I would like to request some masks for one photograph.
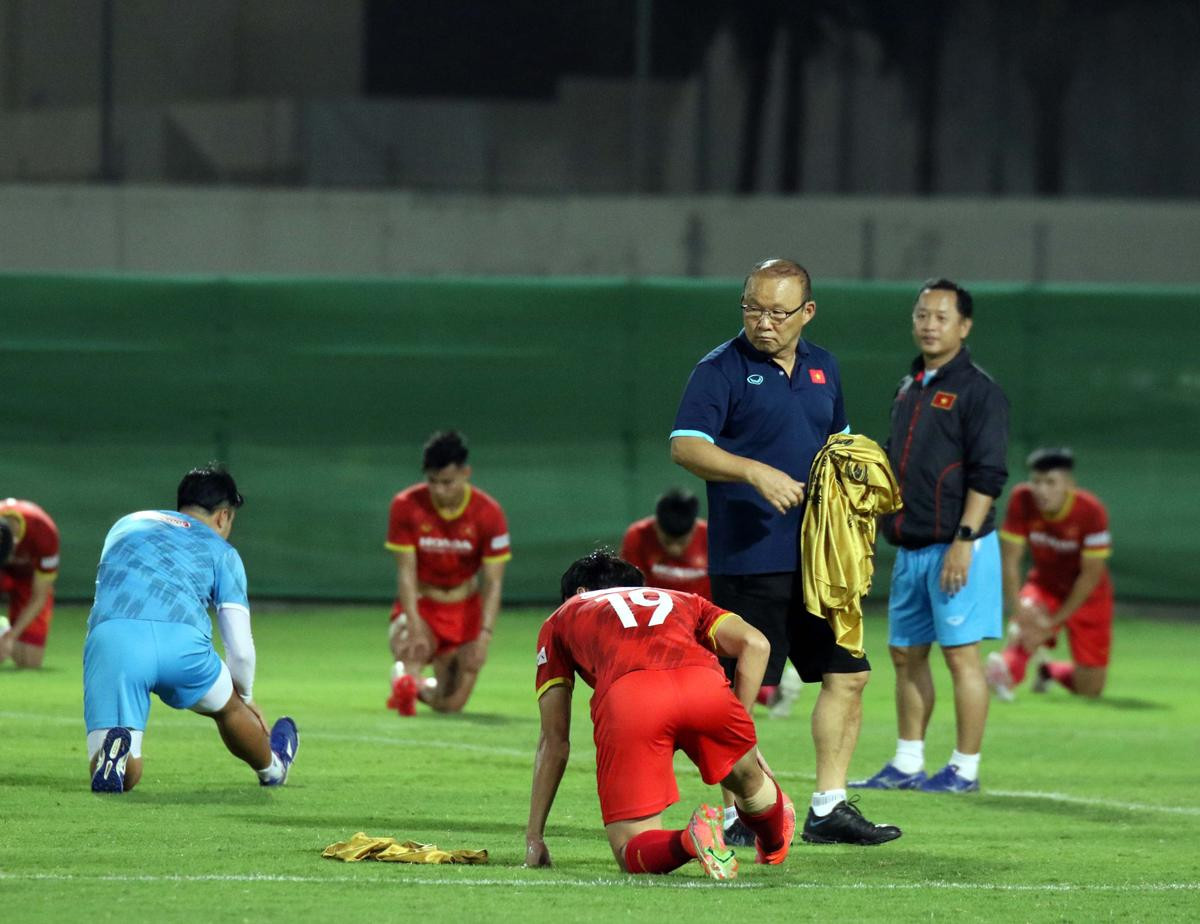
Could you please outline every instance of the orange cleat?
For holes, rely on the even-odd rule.
[[[686,831],[693,848],[706,876],[719,880],[730,880],[736,878],[738,865],[734,852],[725,845],[723,838],[722,824],[724,815],[722,810],[708,805],[701,805],[693,814]]]
[[[387,708],[394,709],[402,716],[415,716],[418,690],[416,679],[408,674],[403,674],[392,681],[392,693],[386,704]]]
[[[757,864],[778,865],[782,863],[788,854],[796,829],[796,815],[793,801],[779,788],[783,803],[783,831],[782,846],[774,851],[768,852],[764,850],[760,839],[756,838],[755,843]]]

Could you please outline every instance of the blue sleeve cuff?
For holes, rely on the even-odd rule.
[[[711,443],[715,444],[715,440],[710,436],[702,431],[686,429],[673,430],[670,434],[670,438],[680,437],[684,436],[701,438]]]

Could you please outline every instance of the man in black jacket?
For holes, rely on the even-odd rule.
[[[893,403],[887,452],[902,489],[903,511],[882,519],[881,532],[898,549],[889,595],[889,647],[895,669],[899,738],[895,758],[874,776],[849,785],[880,789],[918,789],[929,792],[971,792],[979,790],[979,760],[988,706],[988,690],[978,650],[981,639],[1001,637],[1002,583],[994,504],[1006,481],[1008,402],[1000,387],[972,361],[964,342],[972,326],[973,302],[968,292],[949,280],[937,279],[922,285],[913,312],[913,334],[921,353],[899,387]],[[924,738],[935,700],[928,655],[935,640],[941,647],[953,680],[957,726],[956,747],[945,767],[927,778],[924,768]]]

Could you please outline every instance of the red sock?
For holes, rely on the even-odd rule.
[[[776,692],[778,686],[761,686],[756,698],[756,702],[761,705],[765,706],[770,705],[772,698]]]
[[[1070,662],[1051,662],[1046,665],[1046,670],[1049,677],[1070,691],[1074,692],[1075,688],[1074,681],[1074,664]]]
[[[1018,644],[1013,644],[1004,649],[1002,655],[1008,667],[1014,686],[1019,685],[1025,677],[1028,663],[1031,656],[1025,649]]]
[[[624,849],[625,867],[629,873],[668,873],[682,866],[695,857],[684,845],[689,843],[683,830],[647,830],[636,835],[628,841]]]
[[[782,791],[776,783],[777,798],[773,807],[758,815],[750,815],[741,808],[737,809],[738,815],[745,825],[759,838],[767,854],[783,847],[784,829],[784,808]]]

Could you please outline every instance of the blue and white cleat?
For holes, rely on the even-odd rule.
[[[131,746],[131,735],[129,729],[122,727],[115,727],[108,730],[97,757],[97,764],[91,780],[91,791],[98,793],[122,793],[124,789],[124,777]]]
[[[280,786],[286,782],[289,770],[298,749],[298,733],[294,721],[289,717],[280,717],[273,725],[270,734],[270,744],[272,752],[279,758],[283,768],[282,774],[277,781],[259,781],[264,786]]]
[[[980,788],[978,779],[974,780],[968,780],[959,775],[957,765],[948,764],[921,784],[919,788],[922,792],[945,793],[967,793],[978,792]]]
[[[846,784],[852,788],[861,788],[885,790],[909,790],[922,788],[927,778],[923,769],[911,774],[904,773],[889,763],[873,776],[864,780],[850,781]]]

